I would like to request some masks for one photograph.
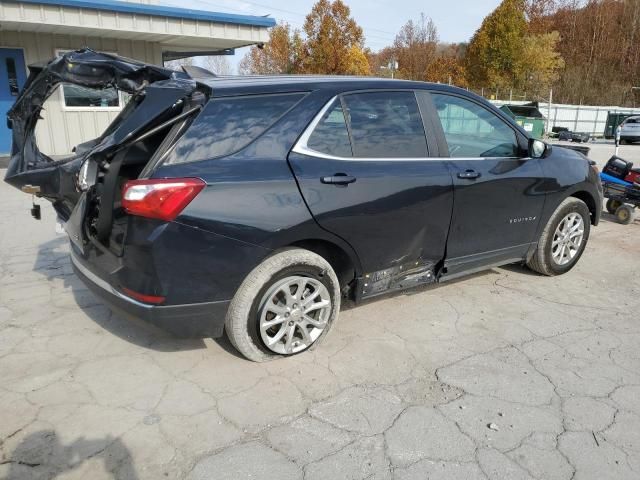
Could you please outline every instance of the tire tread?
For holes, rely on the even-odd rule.
[[[311,251],[299,248],[287,248],[278,251],[264,260],[249,273],[238,289],[231,302],[226,316],[225,330],[232,345],[244,356],[248,359],[257,362],[268,361],[280,357],[280,355],[268,353],[255,343],[248,331],[248,318],[253,304],[256,300],[256,295],[273,276],[283,269],[297,265],[307,265],[322,269],[330,278],[333,288],[333,309],[328,325],[322,335],[310,348],[314,348],[324,337],[334,322],[340,307],[340,291],[338,279],[331,265],[321,256]]]
[[[554,276],[565,272],[556,272],[552,267],[550,255],[544,252],[550,235],[553,235],[556,227],[556,221],[560,215],[564,214],[564,211],[569,207],[574,210],[586,209],[588,213],[588,208],[582,200],[574,197],[568,197],[561,202],[549,219],[542,232],[537,244],[536,249],[531,259],[526,262],[528,268],[543,275],[550,276]],[[586,237],[585,235],[583,250],[588,240],[589,225],[585,225]],[[589,215],[585,223],[590,221]],[[571,267],[577,263],[577,259]]]

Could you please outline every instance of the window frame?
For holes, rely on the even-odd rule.
[[[64,93],[64,83],[59,84],[59,93],[61,105],[61,109],[66,112],[120,112],[124,107],[124,99],[122,93],[119,89],[116,89],[118,96],[118,106],[97,107],[93,106],[67,106]],[[61,56],[74,50],[72,49],[58,48],[53,51],[56,56]],[[118,55],[114,52],[104,52],[113,55]]]
[[[429,94],[429,98],[432,103],[433,113],[433,120],[437,126],[438,134],[441,136],[443,145],[446,148],[446,156],[439,157],[454,160],[484,160],[507,159],[525,159],[530,158],[528,154],[528,137],[521,132],[518,128],[505,118],[500,110],[494,111],[472,97],[444,90],[424,90]],[[520,156],[502,157],[452,157],[449,151],[448,144],[442,123],[436,109],[432,95],[440,95],[460,98],[474,104],[483,109],[488,113],[493,115],[500,121],[514,132],[517,145],[520,152]]]
[[[177,162],[170,161],[171,156],[183,138],[182,136],[171,146],[167,152],[167,156],[162,160],[162,165],[173,166],[212,160],[229,157],[237,154],[245,149],[258,140],[294,109],[300,105],[308,95],[310,91],[302,90],[292,90],[294,91],[258,93],[239,93],[226,96],[212,97],[206,101],[201,111],[195,116],[191,125],[193,125],[209,104],[231,100],[250,100],[263,97],[286,96],[299,96],[300,98],[274,119],[269,124],[260,134],[245,144],[236,149],[224,154],[210,157]]]
[[[432,130],[429,119],[430,115],[421,98],[420,91],[429,95],[429,91],[412,88],[370,88],[368,89],[350,90],[337,93],[326,102],[320,111],[316,114],[311,122],[305,129],[292,149],[293,152],[303,155],[331,160],[354,161],[422,161],[439,158],[432,156],[437,151],[435,134]],[[393,92],[413,93],[418,108],[425,137],[427,153],[425,157],[358,157],[354,156],[348,157],[336,156],[317,151],[307,146],[308,140],[328,110],[332,108],[335,102],[340,102],[344,114],[344,96],[366,93],[391,93]],[[351,146],[353,152],[353,144],[350,123],[345,113],[345,120]]]

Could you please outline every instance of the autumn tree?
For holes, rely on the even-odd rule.
[[[552,29],[552,14],[558,9],[560,0],[525,0],[525,13],[528,23],[528,30],[529,34],[534,35],[549,33]]]
[[[299,30],[291,28],[289,24],[285,23],[281,23],[270,29],[269,40],[263,47],[253,46],[241,61],[239,65],[239,73],[244,74],[286,74],[301,73],[304,54],[304,44]]]
[[[432,82],[445,83],[461,87],[467,87],[466,72],[462,61],[454,56],[448,55],[440,55],[431,62],[426,71],[426,81]]]
[[[557,50],[557,46],[560,40],[560,34],[556,31],[552,32],[526,36],[519,60],[516,65],[516,80],[515,85],[529,93],[532,98],[537,98],[548,93],[553,84],[560,78],[560,70],[564,65],[564,61]]]
[[[622,104],[631,106],[640,102],[633,87],[640,85],[640,2],[636,0],[589,0],[585,2],[574,0],[562,0],[556,12],[551,15],[550,20],[552,29],[559,31],[561,38],[559,49],[565,61],[565,66],[554,89],[554,98],[561,102],[612,105]]]
[[[306,18],[303,28],[306,38],[304,49],[303,69],[306,73],[325,74],[342,74],[365,75],[369,73],[368,60],[364,50],[364,37],[362,29],[350,15],[350,8],[340,0],[319,0],[312,8],[310,13]]]
[[[483,21],[481,26],[471,39],[467,52],[465,65],[468,73],[468,78],[473,85],[481,87],[510,87],[516,83],[518,72],[518,64],[527,32],[527,21],[525,17],[525,0],[503,0],[501,4],[489,15]]]
[[[392,46],[388,46],[377,52],[366,51],[371,75],[385,77],[391,77],[391,66],[392,62],[395,62],[395,52]]]
[[[393,44],[393,48],[398,65],[398,69],[399,77],[414,80],[426,80],[428,67],[435,58],[438,39],[437,29],[431,18],[421,14],[419,21],[410,20],[404,25],[396,36]]]

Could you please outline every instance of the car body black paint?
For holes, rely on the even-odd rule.
[[[198,177],[208,184],[172,223],[134,216],[122,217],[122,241],[115,250],[88,236],[84,224],[86,204],[73,179],[83,160],[116,150],[168,107],[166,101],[148,101],[108,131],[111,140],[100,139],[80,147],[76,156],[55,164],[32,149],[35,107],[23,109],[28,119],[14,113],[13,123],[21,123],[6,181],[19,188],[26,184],[47,186],[50,200],[66,205],[67,228],[72,244],[74,266],[82,278],[109,303],[177,333],[218,336],[222,333],[226,308],[236,290],[252,269],[274,251],[287,246],[320,242],[342,251],[352,267],[350,295],[357,300],[368,294],[367,281],[374,276],[383,291],[448,278],[493,265],[525,259],[530,255],[548,218],[563,199],[572,194],[593,202],[592,223],[598,224],[602,187],[584,155],[554,146],[544,159],[526,158],[527,134],[500,110],[474,94],[449,86],[383,79],[331,77],[261,77],[198,79],[135,63],[128,66],[121,58],[117,65],[131,72],[131,78],[152,80],[146,88],[151,100],[153,89],[167,88],[172,102],[189,102],[196,91],[210,99],[250,95],[299,94],[302,98],[251,143],[230,155],[208,160],[205,150],[188,152],[190,157],[204,160],[171,164],[160,161],[140,174],[151,178]],[[292,151],[304,131],[327,103],[343,93],[386,90],[415,92],[425,129],[428,157],[414,159],[325,158]],[[515,130],[522,152],[520,158],[460,159],[450,158],[441,126],[429,97],[429,92],[456,95],[478,103]],[[146,306],[117,294],[124,287],[146,294],[166,297],[163,306]],[[343,173],[356,179],[347,186],[321,182],[321,178]],[[481,174],[476,178],[461,178],[457,175],[468,170]],[[107,291],[99,285],[108,285],[115,293]],[[22,98],[24,106],[35,99]],[[97,58],[108,63],[108,55]],[[189,148],[198,149],[198,141]]]

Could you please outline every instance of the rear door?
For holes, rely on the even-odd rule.
[[[527,158],[527,138],[498,114],[480,102],[462,95],[433,91],[431,96],[442,128],[441,132],[450,158],[454,185],[454,206],[447,248],[447,259],[445,263],[447,275],[521,259],[535,240],[535,236],[545,200],[543,184],[544,177],[540,159]]]
[[[443,259],[452,206],[452,181],[445,159],[439,159],[431,124],[432,118],[412,90],[392,91],[377,90],[341,94],[329,101],[306,130],[289,156],[289,161],[309,209],[321,227],[341,237],[353,247],[359,256],[365,275],[362,295],[367,296],[391,289],[432,281],[434,265]]]

